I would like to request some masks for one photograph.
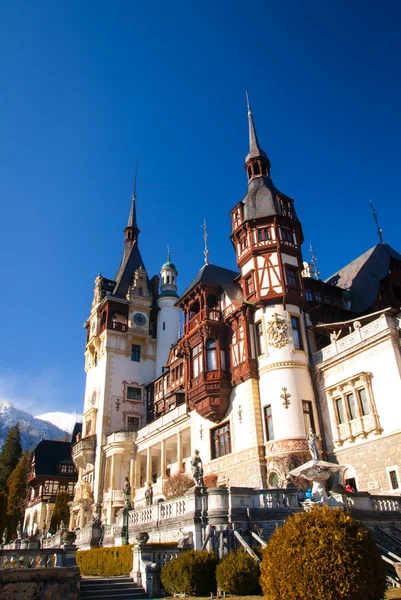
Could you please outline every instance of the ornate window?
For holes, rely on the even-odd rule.
[[[193,348],[192,351],[192,363],[193,377],[197,377],[203,370],[202,344],[199,344]]]
[[[391,467],[387,467],[387,472],[391,491],[398,491],[400,487],[398,475],[398,469],[395,465]]]
[[[228,422],[212,430],[211,429],[212,443],[212,459],[218,458],[226,455],[231,453],[230,428],[229,422]]]
[[[127,389],[127,399],[139,400],[140,402],[141,398],[141,388],[134,387],[130,386],[128,386]]]
[[[270,228],[268,227],[264,228],[261,228],[257,230],[258,241],[263,241],[270,240],[271,238],[270,232]]]
[[[365,438],[371,433],[378,435],[382,431],[380,425],[379,419],[376,409],[371,383],[371,373],[362,372],[357,375],[326,389],[326,393],[332,401],[332,405],[334,442],[338,445],[342,445],[346,441],[354,442],[356,437],[361,436]]]
[[[269,405],[264,407],[265,426],[266,430],[266,441],[270,441],[274,440],[274,430],[273,425],[272,412],[271,405]]]
[[[208,371],[212,371],[217,370],[217,363],[216,344],[215,340],[211,339],[209,339],[206,344],[206,349],[207,369]]]
[[[127,430],[130,431],[137,431],[139,428],[139,418],[137,417],[127,417]]]

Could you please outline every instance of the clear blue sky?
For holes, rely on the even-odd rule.
[[[293,198],[305,232],[304,257],[311,242],[324,278],[375,244],[377,239],[368,201],[374,199],[386,241],[400,251],[399,230],[401,135],[401,3],[397,0],[380,3],[367,0],[255,2],[232,0],[192,2],[178,0],[145,2],[88,0],[0,2],[0,183],[1,215],[0,230],[1,276],[0,395],[37,414],[46,410],[81,410],[84,392],[84,323],[90,308],[94,280],[98,272],[113,279],[121,258],[124,228],[129,210],[135,160],[139,154],[138,205],[141,250],[150,277],[159,270],[170,244],[182,291],[203,264],[201,223],[206,217],[210,235],[210,262],[234,269],[235,261],[229,238],[229,211],[243,196],[247,185],[243,165],[248,148],[245,88],[249,92],[260,142],[272,161],[272,177],[277,187]]]

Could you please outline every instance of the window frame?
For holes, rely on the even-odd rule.
[[[126,399],[128,400],[132,400],[141,401],[142,399],[142,388],[135,386],[128,385],[126,389]],[[129,395],[130,394],[130,390],[135,390],[140,393],[137,396]]]
[[[261,356],[265,354],[265,350],[264,335],[262,320],[260,320],[255,323],[255,339],[257,356]]]
[[[246,276],[244,280],[245,286],[245,294],[247,298],[255,293],[255,284],[254,280],[253,273],[250,273],[250,274]]]
[[[391,492],[396,492],[400,491],[400,480],[398,471],[398,467],[397,465],[393,465],[393,466],[386,467],[386,470],[389,484],[389,488]],[[398,486],[396,487],[393,486],[393,482],[391,476],[392,473],[395,473],[395,477],[397,481]]]
[[[191,355],[192,374],[194,378],[198,377],[204,370],[203,365],[203,347],[201,342],[192,348]],[[195,350],[197,351],[195,355]]]
[[[309,433],[309,429],[312,428],[312,430],[316,433],[314,414],[313,407],[313,402],[309,400],[302,400],[303,418],[304,418],[305,432],[308,437]],[[309,424],[307,427],[305,419],[305,415],[309,415]],[[304,409],[307,408],[307,410]]]
[[[272,410],[272,406],[273,405],[269,404],[263,407],[263,411],[265,427],[265,436],[266,442],[273,441],[274,441],[275,437],[274,430],[274,426]],[[270,435],[269,426],[270,423],[272,434],[273,435]],[[270,413],[268,414],[269,409]]]
[[[290,314],[290,318],[292,334],[294,349],[298,351],[305,351],[305,347],[303,338],[303,334],[301,320],[300,315]],[[293,321],[297,322],[295,328]],[[296,333],[296,335],[293,334]]]
[[[211,452],[211,459],[214,460],[228,455],[232,453],[231,430],[230,421],[225,421],[227,422],[222,423],[210,430]],[[220,452],[223,446],[223,451],[221,454]],[[219,441],[223,439],[223,444]]]
[[[299,271],[296,266],[286,264],[286,268],[287,284],[288,287],[296,289],[299,289]]]
[[[215,338],[209,338],[206,342],[206,369],[209,373],[209,371],[218,371],[217,356],[217,346]]]
[[[131,347],[131,361],[136,362],[140,362],[141,360],[141,346],[137,344],[132,344]]]

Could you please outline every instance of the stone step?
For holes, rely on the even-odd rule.
[[[112,600],[137,600],[146,598],[146,594],[143,588],[136,585],[130,578],[117,577],[115,578],[83,578],[81,581],[81,592],[80,594],[81,600],[103,600],[107,599]]]

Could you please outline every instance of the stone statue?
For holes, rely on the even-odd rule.
[[[312,459],[316,461],[319,460],[319,450],[316,442],[320,440],[320,436],[319,436],[314,433],[312,428],[310,428],[309,432],[309,436],[307,437],[307,441],[309,449]]]
[[[7,536],[7,527],[5,527],[3,531],[2,538],[2,543],[5,544],[6,544]]]
[[[147,482],[147,487],[145,491],[145,496],[146,504],[147,506],[151,506],[153,503],[153,488],[151,482]]]
[[[16,530],[17,538],[17,539],[21,539],[22,537],[22,531],[21,522],[19,519]]]
[[[192,474],[196,487],[204,487],[203,472],[203,465],[202,460],[199,455],[199,450],[195,450],[192,458],[190,463],[191,465]]]
[[[126,508],[130,508],[131,504],[130,497],[131,491],[131,487],[128,476],[125,479],[123,486],[123,491],[125,499],[125,502]]]

